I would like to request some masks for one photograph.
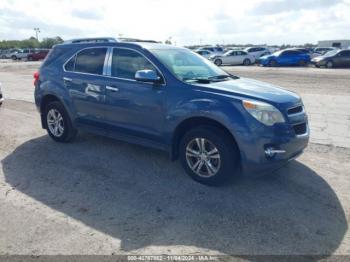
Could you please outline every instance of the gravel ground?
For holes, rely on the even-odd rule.
[[[292,68],[224,67],[240,76],[246,76],[274,83],[298,92],[304,99],[308,112],[319,110],[324,118],[311,117],[312,143],[301,157],[273,174],[255,179],[239,178],[232,184],[219,188],[210,188],[193,182],[182,170],[178,162],[170,162],[164,153],[88,134],[80,134],[75,142],[70,144],[58,144],[53,142],[40,127],[39,116],[32,102],[32,73],[40,63],[0,63],[0,77],[7,100],[0,110],[0,254],[219,254],[246,255],[269,254],[350,254],[350,237],[348,230],[350,207],[350,148],[337,146],[338,141],[346,141],[349,133],[340,133],[338,140],[330,139],[317,142],[316,134],[325,132],[312,130],[325,121],[334,122],[328,111],[342,113],[339,101],[348,99],[350,88],[346,69],[334,70]],[[334,99],[333,104],[325,104],[319,108],[317,103],[321,99]],[[326,91],[327,86],[334,89],[330,98]],[[319,89],[316,84],[309,85],[313,81],[318,82]]]

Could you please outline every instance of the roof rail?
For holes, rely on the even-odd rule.
[[[161,43],[161,42],[153,40],[147,40],[132,38],[119,38],[117,39],[121,42],[139,42],[154,43]]]
[[[63,42],[63,44],[81,43],[114,43],[118,42],[117,39],[116,39],[112,37],[102,37],[98,38],[84,38],[74,39],[68,40]]]

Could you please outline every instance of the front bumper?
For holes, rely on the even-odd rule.
[[[239,134],[238,143],[241,153],[242,172],[246,175],[253,176],[261,175],[276,170],[285,165],[285,164],[301,155],[307,146],[309,141],[310,131],[306,115],[305,118],[302,120],[300,115],[298,121],[302,121],[306,126],[305,131],[301,134],[296,134],[295,127],[297,124],[294,122],[290,122],[276,125],[272,127],[259,127],[255,129],[251,129],[252,131]],[[276,153],[271,155],[271,149]]]
[[[315,65],[316,66],[325,66],[326,64],[326,60],[311,60],[311,64]]]

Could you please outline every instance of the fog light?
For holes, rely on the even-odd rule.
[[[287,152],[285,150],[275,149],[273,147],[269,147],[265,149],[265,155],[268,157],[273,157],[277,154],[282,154]]]

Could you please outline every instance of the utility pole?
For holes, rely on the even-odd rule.
[[[38,37],[38,33],[40,33],[40,28],[34,28],[35,34],[36,32],[36,37],[37,41],[39,41]]]

